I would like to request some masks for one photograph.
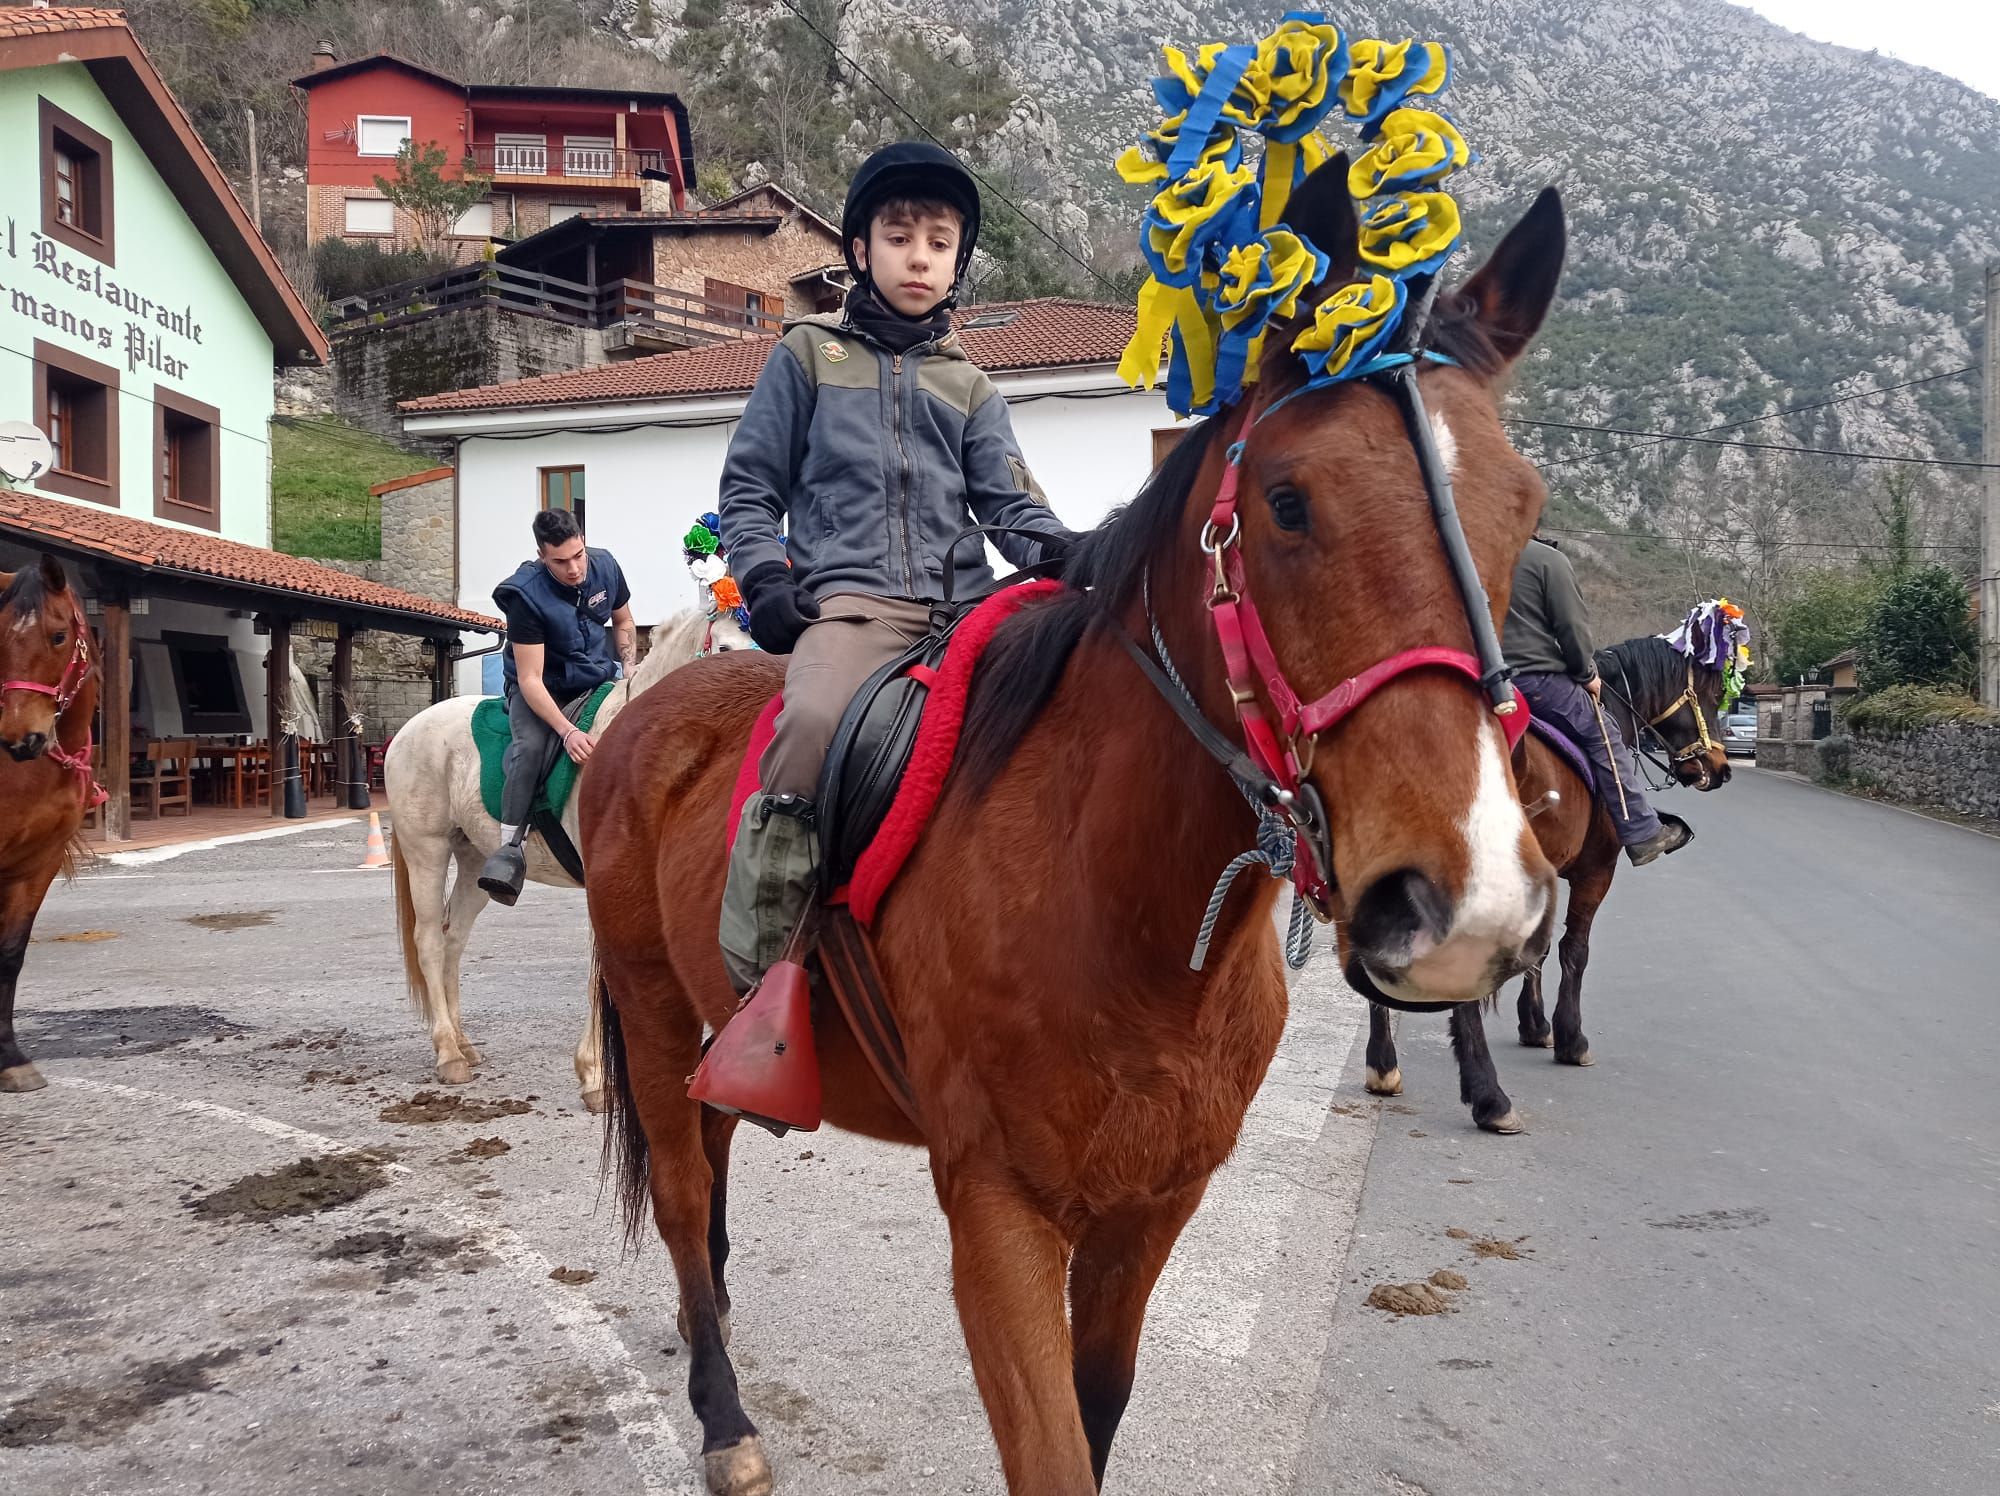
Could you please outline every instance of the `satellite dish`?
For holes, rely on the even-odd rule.
[[[22,421],[0,421],[0,476],[12,482],[31,482],[52,469],[54,457],[52,445],[48,437],[37,427]]]

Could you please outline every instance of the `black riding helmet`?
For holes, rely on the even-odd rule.
[[[867,240],[875,211],[882,203],[897,198],[938,199],[958,209],[964,221],[954,280],[962,277],[975,247],[981,221],[980,199],[974,177],[954,154],[932,143],[912,141],[893,144],[876,151],[857,169],[847,192],[841,227],[844,256],[849,270],[859,279],[867,278],[852,250],[855,239]]]

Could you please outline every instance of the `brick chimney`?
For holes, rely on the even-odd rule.
[[[321,41],[311,55],[310,72],[316,73],[327,69],[335,65],[337,58],[333,45],[328,41]]]
[[[676,210],[673,195],[672,179],[664,172],[651,169],[641,171],[639,211],[651,214],[672,215]]]

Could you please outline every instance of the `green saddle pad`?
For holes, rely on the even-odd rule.
[[[483,698],[472,715],[472,734],[480,756],[480,784],[482,800],[488,815],[500,819],[504,784],[504,757],[512,735],[504,697]],[[565,753],[559,755],[535,802],[534,811],[546,810],[559,819],[574,785],[579,766]],[[601,706],[616,684],[606,681],[592,693],[577,716],[577,725],[587,731],[591,730]]]

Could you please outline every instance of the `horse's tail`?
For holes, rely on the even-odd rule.
[[[392,876],[398,930],[408,993],[418,1012],[428,1014],[427,987],[423,973],[417,938],[417,917],[413,897],[410,868],[404,854],[401,837],[392,834],[390,839]]]
[[[636,1251],[641,1244],[648,1217],[650,1198],[650,1145],[635,1104],[629,1062],[617,1008],[593,951],[591,974],[591,1001],[595,1004],[600,1028],[604,1079],[605,1129],[600,1176],[611,1175],[628,1249]]]

